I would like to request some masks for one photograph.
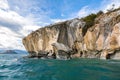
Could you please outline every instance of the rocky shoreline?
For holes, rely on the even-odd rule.
[[[78,58],[91,58],[110,59],[120,59],[120,9],[119,9],[106,13],[102,13],[94,19],[94,24],[89,26],[88,28],[87,23],[87,22],[82,19],[74,18],[76,19],[69,20],[62,22],[56,23],[52,25],[46,26],[37,30],[33,32],[23,39],[23,44],[28,52],[30,53],[29,56],[30,57],[47,58],[62,59],[67,60],[65,59]]]

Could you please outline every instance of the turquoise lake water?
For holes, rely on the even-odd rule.
[[[44,60],[38,59],[24,58],[22,57],[27,55],[25,54],[0,54],[0,80],[120,80],[120,61],[111,60],[107,60],[89,59],[80,59],[62,60],[57,60],[51,59],[53,60],[48,59]]]

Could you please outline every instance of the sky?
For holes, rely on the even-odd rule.
[[[23,45],[22,44],[22,38],[28,35],[30,32],[35,30],[41,27],[58,22],[67,20],[75,18],[79,18],[84,17],[92,13],[95,13],[101,10],[105,12],[112,7],[113,4],[115,4],[115,8],[119,7],[120,5],[120,0],[0,0],[0,49],[4,49],[2,48],[9,49],[24,49]]]

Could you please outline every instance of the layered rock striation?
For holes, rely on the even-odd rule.
[[[64,59],[77,58],[92,58],[111,59],[120,59],[120,10],[117,10],[112,12],[106,13],[104,13],[96,17],[92,26],[88,27],[86,27],[86,25],[87,23],[81,19],[76,18],[76,19],[69,20],[62,22],[57,23],[52,25],[46,26],[37,30],[33,32],[23,39],[23,43],[26,49],[30,54],[29,57],[48,58]]]

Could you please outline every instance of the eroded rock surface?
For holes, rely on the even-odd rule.
[[[52,25],[46,26],[43,28],[41,28],[33,32],[23,39],[23,43],[26,49],[30,54],[29,56],[32,57],[37,57],[42,58],[40,57],[51,58],[64,59],[77,58],[83,57],[81,58],[92,58],[111,59],[120,59],[120,10],[118,10],[107,14],[109,13],[106,13],[102,14],[95,19],[95,24],[89,28],[88,27],[87,32],[84,32],[85,25],[86,23],[80,19],[76,18],[77,19],[70,20],[63,22],[57,23]],[[83,36],[83,32],[85,33]]]

